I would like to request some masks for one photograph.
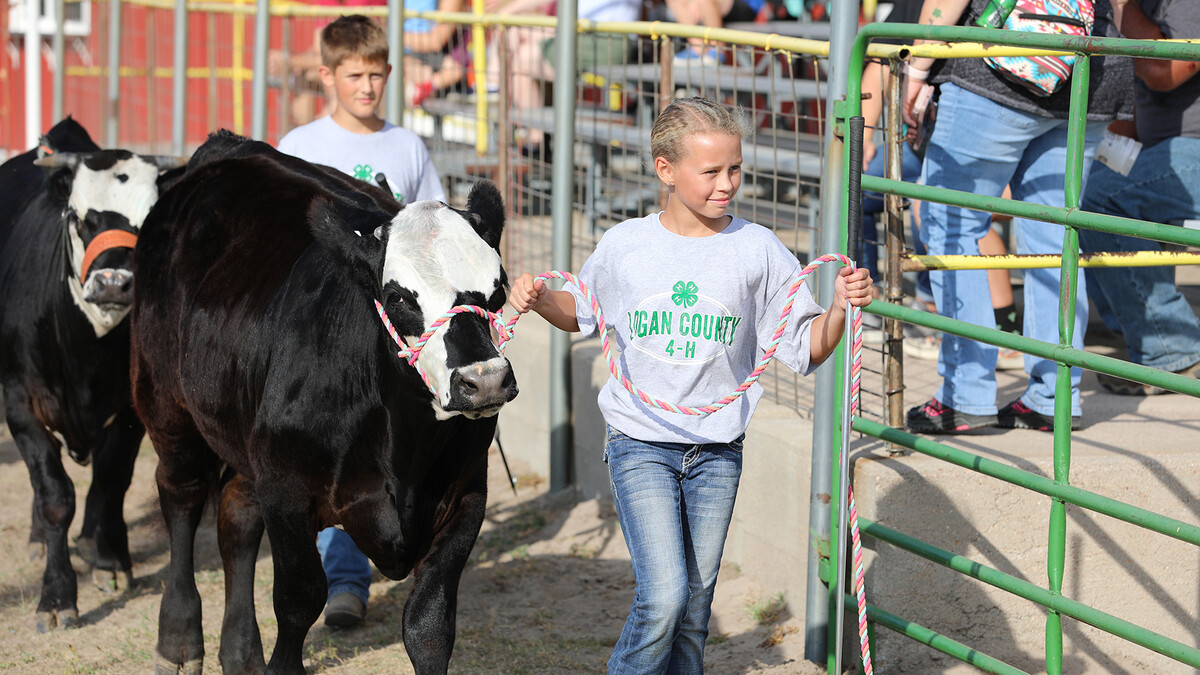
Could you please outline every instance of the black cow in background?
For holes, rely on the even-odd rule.
[[[486,502],[486,457],[500,408],[518,393],[511,367],[493,344],[489,323],[473,313],[459,314],[426,346],[418,360],[438,391],[435,396],[398,351],[376,312],[374,300],[381,301],[394,327],[410,342],[455,304],[475,304],[497,312],[506,300],[507,283],[498,248],[505,215],[496,186],[485,182],[472,189],[465,212],[429,200],[400,208],[387,191],[225,132],[216,134],[194,154],[186,176],[160,199],[149,216],[135,254],[135,303],[131,317],[134,402],[159,456],[158,495],[170,538],[171,561],[160,610],[156,673],[200,673],[203,666],[201,604],[194,578],[193,540],[205,503],[219,487],[218,540],[225,571],[226,601],[219,657],[225,672],[261,672],[265,664],[253,603],[254,567],[264,528],[271,544],[278,636],[267,672],[302,673],[302,645],[326,600],[326,583],[314,538],[320,528],[340,524],[385,575],[394,579],[415,575],[403,615],[403,643],[418,673],[445,673],[453,649],[458,582],[483,520]]]
[[[78,551],[94,568],[94,576],[102,588],[132,585],[132,572],[123,507],[143,429],[132,410],[129,380],[129,333],[126,318],[132,301],[132,247],[143,220],[158,196],[164,170],[180,166],[181,160],[136,155],[124,150],[101,150],[78,123],[68,117],[51,129],[39,147],[0,164],[0,353],[0,373],[8,427],[30,472],[34,493],[30,542],[31,558],[44,554],[46,563],[37,614],[38,631],[78,625],[76,576],[70,564],[67,536],[75,511],[75,489],[62,464],[63,445],[77,463],[93,462],[93,481],[88,493]]]

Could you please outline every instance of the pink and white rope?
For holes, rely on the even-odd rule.
[[[757,381],[771,361],[784,334],[793,306],[794,296],[807,277],[821,265],[830,262],[837,262],[853,268],[855,263],[842,254],[826,254],[815,259],[799,272],[787,292],[785,305],[767,348],[756,367],[738,387],[714,403],[696,407],[678,405],[660,399],[640,389],[624,375],[612,351],[603,311],[597,299],[586,284],[569,272],[554,270],[539,274],[536,279],[547,280],[557,278],[576,284],[587,299],[597,320],[602,350],[611,373],[624,388],[648,405],[664,410],[686,415],[707,416],[734,402]],[[501,312],[493,312],[474,305],[456,305],[433,322],[427,330],[410,346],[406,345],[390,321],[382,305],[376,299],[375,307],[388,333],[400,348],[396,355],[415,367],[432,394],[437,397],[436,387],[418,363],[420,352],[434,334],[456,314],[470,312],[487,319],[498,335],[497,346],[501,353],[514,335],[515,325],[520,318],[520,313],[506,322]],[[861,653],[865,675],[873,675],[866,618],[865,579],[861,542],[852,488],[848,492],[849,518],[852,538]],[[861,376],[863,331],[860,309],[854,306],[851,319],[852,334],[849,402],[851,415],[858,413]]]

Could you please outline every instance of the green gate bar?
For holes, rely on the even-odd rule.
[[[1188,665],[1200,667],[1199,650],[1061,595],[1066,553],[1066,504],[1073,504],[1200,546],[1200,528],[1071,486],[1070,368],[1076,366],[1200,396],[1200,381],[1072,348],[1080,263],[1077,232],[1080,227],[1183,245],[1200,246],[1200,231],[1079,211],[1083,173],[1083,154],[1091,54],[1200,61],[1200,44],[1190,41],[1161,41],[1049,35],[970,27],[891,24],[870,24],[860,31],[850,56],[845,100],[834,106],[835,125],[843,136],[849,119],[861,114],[861,75],[868,43],[875,37],[980,43],[1070,52],[1078,54],[1072,75],[1063,209],[865,176],[860,184],[867,190],[1061,224],[1065,227],[1060,279],[1059,343],[1051,344],[887,303],[873,303],[869,312],[1054,360],[1057,364],[1053,469],[1053,479],[1027,472],[859,417],[852,420],[854,430],[1043,494],[1051,499],[1047,549],[1047,588],[1039,587],[862,518],[861,533],[892,544],[1047,608],[1045,662],[1047,674],[1061,675],[1063,650],[1062,615],[1072,617]],[[990,672],[1021,672],[992,659],[985,663],[977,652],[921,627],[873,608],[870,619]],[[958,57],[952,45],[923,45],[899,49],[901,60],[911,56]],[[829,570],[844,563],[841,551],[829,546],[829,562],[823,573],[833,604],[845,591],[832,585]],[[832,666],[838,645],[830,638],[827,666]],[[842,191],[842,213],[849,213],[849,194]],[[850,243],[843,227],[841,251],[849,251]],[[833,447],[838,449],[843,430],[836,430]],[[837,534],[838,523],[834,519],[830,542]],[[835,494],[836,503],[843,503],[845,495]],[[849,157],[843,157],[845,169],[849,170]]]

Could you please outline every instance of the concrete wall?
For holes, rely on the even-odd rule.
[[[973,472],[920,456],[899,458],[867,457],[856,462],[856,497],[861,515],[1034,585],[1046,587],[1049,499]],[[1063,595],[1184,643],[1197,645],[1200,565],[1200,550],[1193,546],[1069,505]],[[872,543],[865,557],[868,601],[1030,672],[1044,672],[1045,609],[886,544]],[[1096,452],[1084,445],[1072,457],[1071,484],[1193,524],[1200,509],[1195,487],[1200,462],[1194,452],[1161,450],[1152,457],[1128,453]],[[1070,618],[1064,618],[1064,673],[1195,673],[1193,669]],[[961,672],[953,661],[891,631],[878,631],[878,660],[892,672],[932,673]],[[1008,452],[991,458],[1043,475],[1052,475],[1048,434],[1032,437],[1036,445],[1013,444]]]

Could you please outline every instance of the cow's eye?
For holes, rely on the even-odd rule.
[[[398,310],[406,308],[406,303],[403,297],[399,293],[393,292],[386,293],[385,300],[386,304],[389,310]]]

